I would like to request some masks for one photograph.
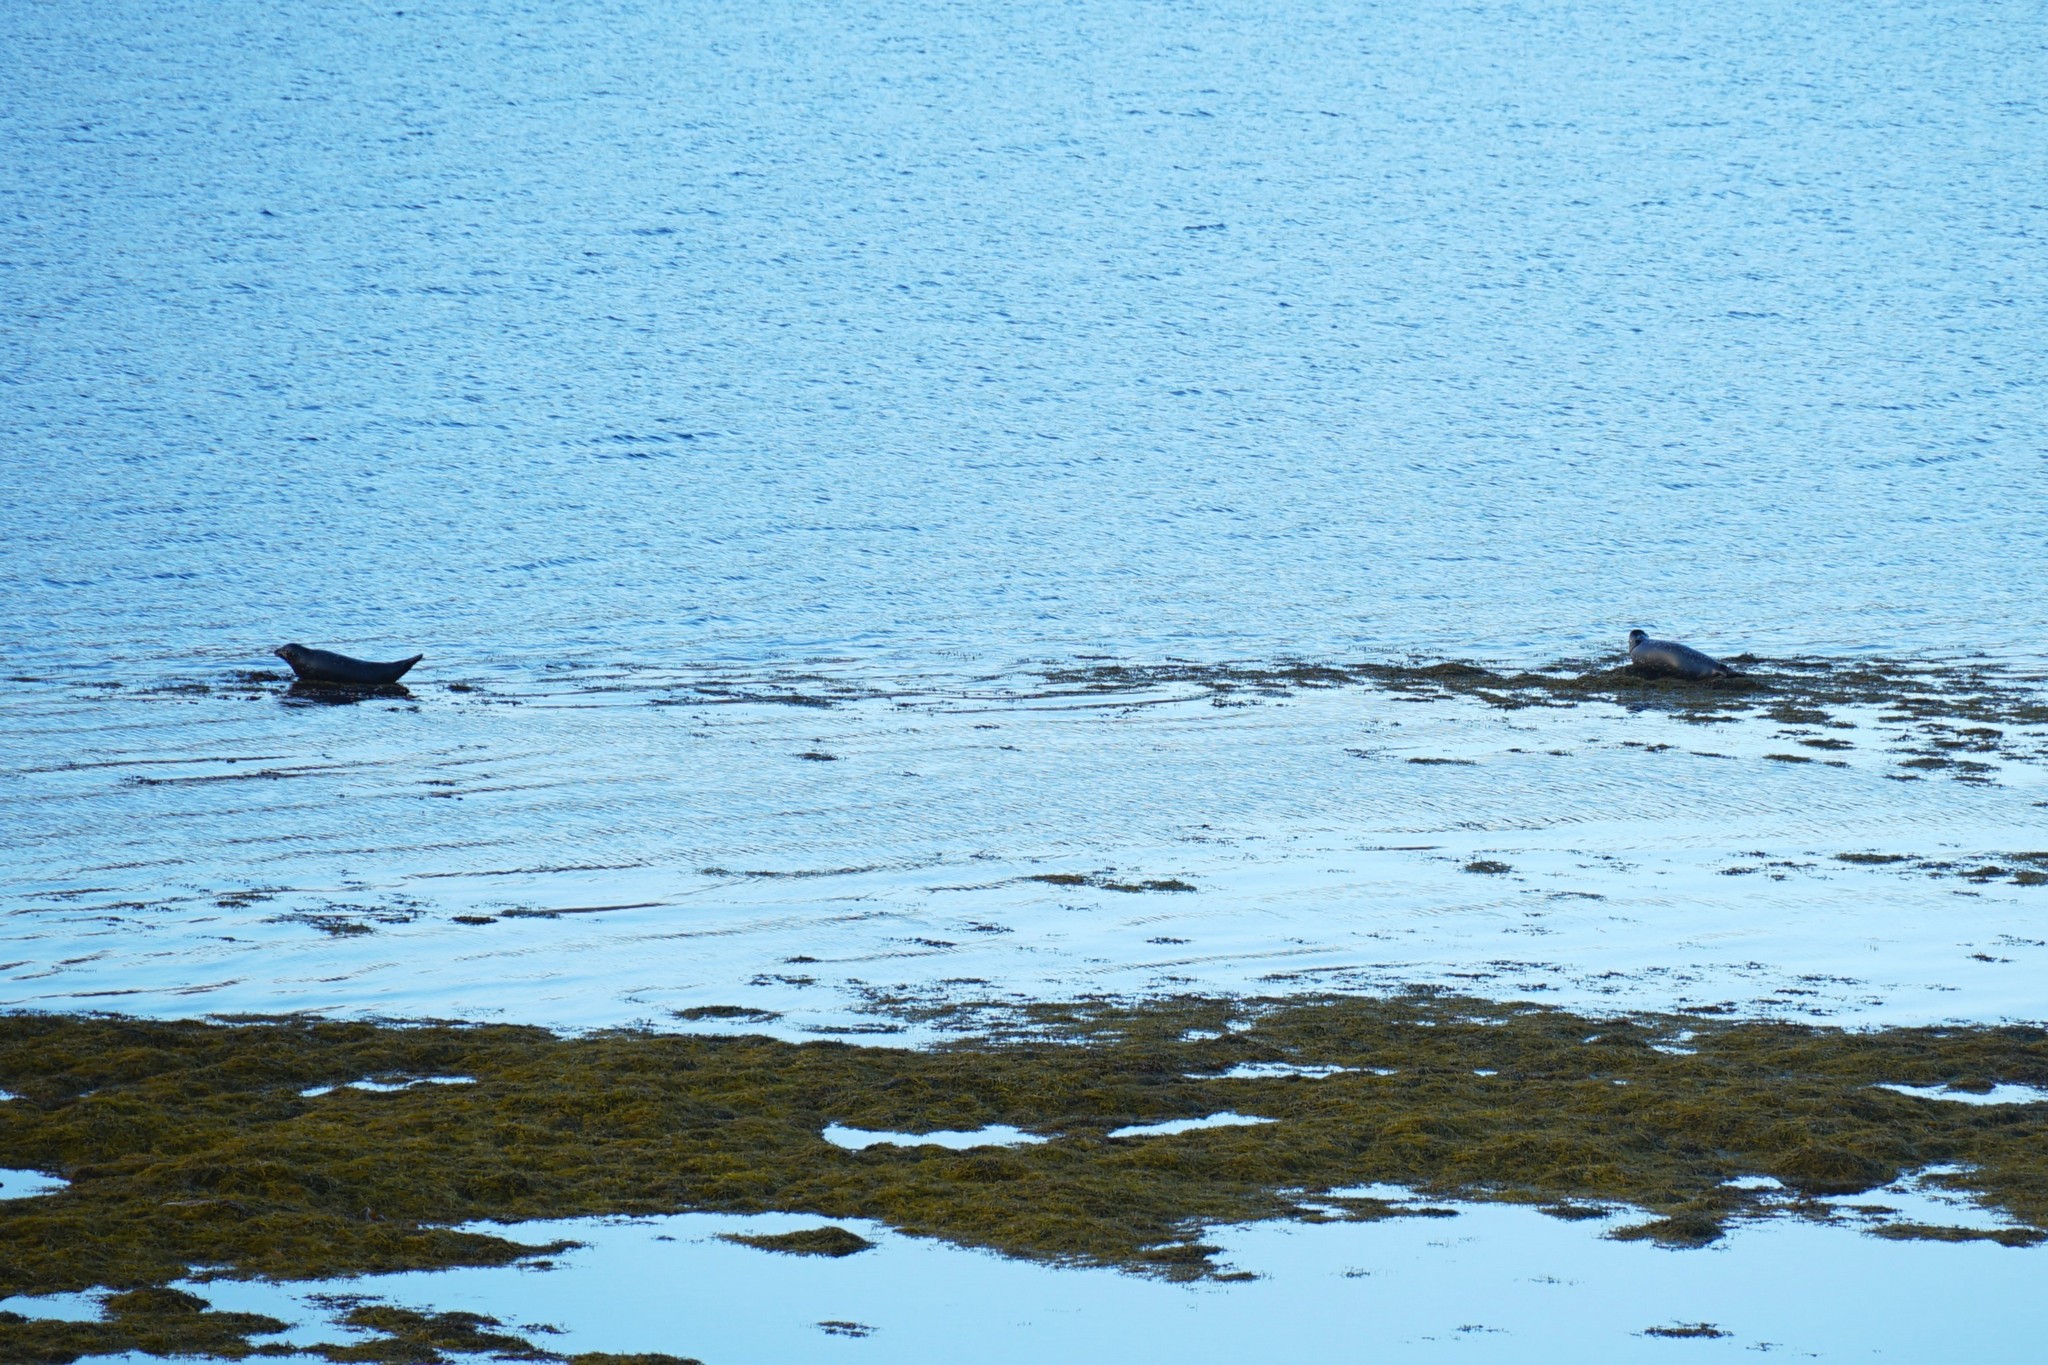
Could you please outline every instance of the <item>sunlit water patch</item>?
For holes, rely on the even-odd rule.
[[[969,1150],[985,1147],[1007,1147],[1043,1143],[1048,1139],[1008,1125],[991,1125],[975,1130],[944,1130],[918,1134],[857,1129],[834,1123],[825,1127],[821,1134],[826,1141],[844,1149],[858,1151],[877,1146],[917,1147],[930,1145],[952,1150]]]
[[[422,1085],[460,1085],[475,1084],[474,1077],[419,1077],[388,1080],[365,1079],[334,1085],[319,1085],[299,1091],[302,1098],[315,1098],[342,1089],[353,1089],[373,1093],[394,1093]]]
[[[1320,1079],[1358,1069],[1334,1065],[1299,1064],[1278,1062],[1240,1063],[1218,1074],[1218,1079],[1268,1079],[1284,1077],[1298,1077],[1310,1079]],[[1389,1068],[1372,1069],[1375,1074],[1394,1074]]]
[[[1110,1130],[1105,1136],[1112,1139],[1125,1139],[1170,1136],[1188,1132],[1219,1128],[1250,1126],[1275,1122],[1272,1118],[1225,1111],[1212,1115],[1125,1126]]]

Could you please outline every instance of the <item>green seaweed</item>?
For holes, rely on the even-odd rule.
[[[1218,1274],[1205,1226],[1269,1218],[1370,1219],[1417,1211],[1328,1192],[1378,1182],[1449,1196],[1524,1203],[1561,1216],[1625,1205],[1645,1219],[1615,1235],[1698,1246],[1736,1220],[1822,1211],[1724,1183],[1769,1174],[1805,1197],[1861,1192],[1936,1163],[1962,1168],[1944,1181],[2019,1220],[1992,1241],[2023,1242],[2048,1229],[2048,1106],[1948,1104],[1875,1086],[2048,1084],[2048,1030],[2018,1026],[1850,1031],[1783,1022],[1655,1015],[1609,1018],[1418,992],[1401,997],[902,1006],[948,1039],[924,1051],[768,1038],[616,1032],[565,1038],[522,1027],[267,1020],[155,1023],[108,1017],[0,1015],[0,1086],[22,1097],[0,1105],[0,1165],[53,1172],[73,1182],[55,1195],[0,1202],[0,1294],[155,1289],[197,1275],[305,1280],[444,1266],[504,1264],[564,1250],[464,1229],[465,1223],[709,1211],[862,1219],[1011,1255],[1185,1279]],[[170,1355],[204,1334],[214,1355],[267,1329],[224,1316],[163,1308],[109,1319],[135,1350]],[[836,1148],[820,1134],[829,1123],[912,1133],[1011,1124],[1051,1140],[1014,1149]],[[1113,1140],[1114,1128],[1229,1110],[1278,1122]],[[45,1334],[85,1328],[0,1322],[0,1359],[49,1359]],[[374,1075],[474,1076],[474,1085],[300,1093]],[[1350,1068],[1322,1078],[1221,1076],[1251,1061]],[[381,1308],[384,1336],[420,1335]],[[1661,1050],[1683,1031],[1689,1052]]]
[[[339,1320],[343,1325],[375,1333],[367,1339],[343,1345],[320,1345],[305,1349],[340,1365],[362,1362],[372,1365],[436,1365],[451,1353],[462,1355],[488,1353],[500,1360],[561,1362],[563,1356],[537,1348],[527,1339],[499,1330],[504,1325],[494,1318],[467,1312],[428,1313],[360,1300],[330,1299],[330,1306],[345,1308]]]
[[[0,1312],[0,1358],[23,1365],[65,1365],[83,1356],[138,1352],[157,1356],[214,1355],[237,1360],[262,1351],[247,1341],[247,1337],[284,1331],[288,1324],[259,1314],[212,1312],[205,1300],[191,1294],[167,1288],[149,1288],[107,1296],[104,1321],[30,1319],[16,1313]]]
[[[337,1324],[355,1330],[356,1339],[343,1343],[251,1343],[250,1337],[282,1333],[291,1325],[266,1315],[215,1311],[203,1297],[172,1288],[148,1288],[105,1296],[101,1320],[34,1319],[0,1310],[0,1344],[10,1365],[67,1365],[83,1357],[130,1352],[169,1357],[207,1356],[227,1360],[280,1356],[316,1356],[340,1365],[444,1365],[452,1358],[488,1354],[494,1359],[565,1365],[702,1365],[698,1360],[661,1353],[556,1353],[504,1330],[498,1319],[467,1312],[424,1313],[347,1295],[314,1295],[314,1305],[337,1313]]]
[[[837,1225],[775,1234],[719,1234],[724,1240],[765,1250],[789,1254],[834,1257],[843,1257],[873,1248],[875,1244]]]
[[[504,1324],[492,1317],[462,1311],[427,1313],[351,1296],[319,1296],[322,1306],[340,1310],[339,1323],[370,1335],[347,1344],[319,1344],[289,1349],[291,1353],[316,1355],[339,1365],[444,1365],[452,1358],[473,1358],[487,1354],[493,1360],[543,1362],[549,1365],[702,1365],[698,1360],[661,1353],[630,1353],[588,1352],[567,1355],[542,1348],[504,1328]]]

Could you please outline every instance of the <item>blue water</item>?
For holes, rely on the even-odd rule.
[[[260,662],[282,640],[516,671],[551,662],[849,659],[896,677],[1078,655],[1549,658],[1611,650],[1638,623],[1724,651],[2040,655],[2048,278],[2048,34],[2033,3],[1162,4],[275,4],[10,4],[0,27],[0,652],[29,675],[180,676]]]

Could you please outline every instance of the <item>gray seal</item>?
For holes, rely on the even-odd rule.
[[[1632,629],[1628,635],[1630,661],[1638,671],[1652,676],[1671,677],[1694,681],[1743,676],[1718,660],[1685,645],[1674,642],[1650,639],[1642,629]]]
[[[306,682],[346,686],[379,686],[393,684],[423,658],[423,654],[392,662],[372,662],[292,643],[280,647],[273,652],[290,666],[298,678]]]

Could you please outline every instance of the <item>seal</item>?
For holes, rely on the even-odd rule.
[[[292,643],[281,646],[273,652],[290,666],[300,680],[320,684],[363,687],[393,684],[423,658],[423,654],[392,662],[372,662]]]
[[[1650,639],[1642,629],[1633,629],[1628,633],[1630,663],[1639,671],[1652,676],[1673,677],[1694,681],[1743,676],[1720,661],[1680,643]]]

